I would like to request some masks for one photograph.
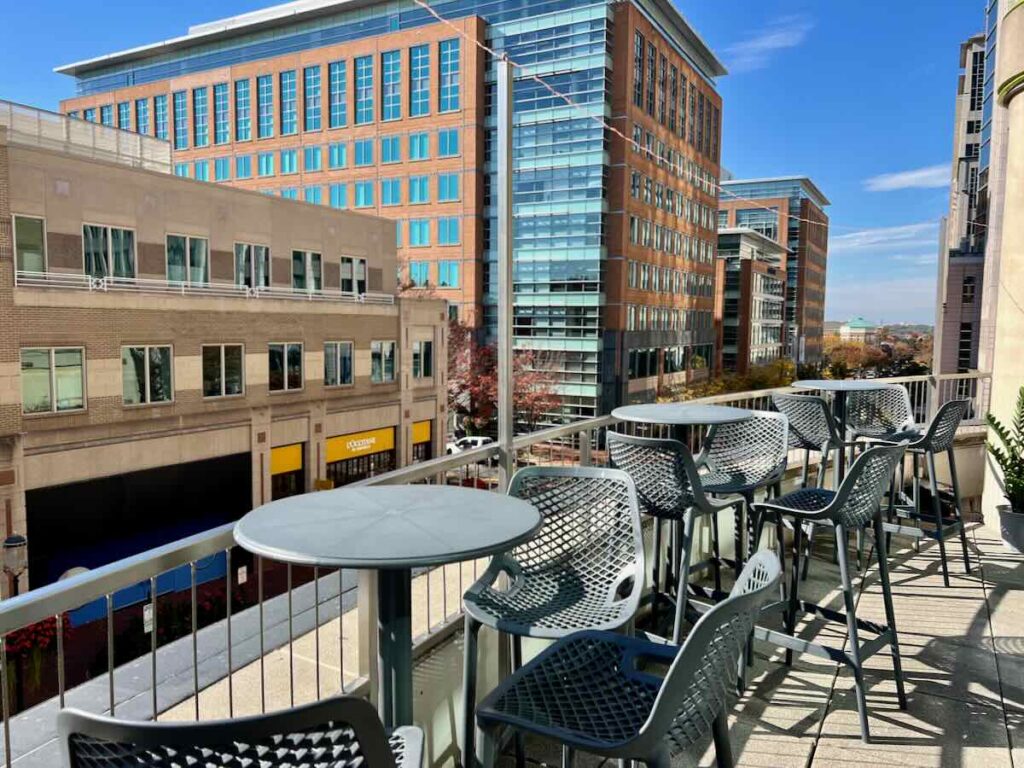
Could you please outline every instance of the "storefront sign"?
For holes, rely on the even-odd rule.
[[[326,462],[330,463],[392,450],[395,444],[393,426],[380,429],[338,436],[330,438],[326,441]]]

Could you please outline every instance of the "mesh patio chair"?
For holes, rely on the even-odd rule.
[[[237,766],[304,768],[420,768],[422,761],[423,734],[417,727],[400,727],[388,738],[373,706],[361,698],[342,696],[279,712],[229,720],[183,723],[130,722],[70,709],[62,710],[57,717],[64,768],[226,768]]]
[[[848,439],[892,439],[898,441],[895,435],[921,431],[915,427],[914,413],[908,390],[901,384],[892,384],[873,390],[850,392],[847,397],[846,406],[846,423]]]
[[[638,608],[644,581],[644,552],[636,489],[630,476],[621,470],[587,467],[529,467],[514,474],[508,493],[531,503],[540,511],[544,522],[535,537],[509,552],[494,557],[488,568],[464,595],[465,619],[463,766],[473,766],[475,734],[473,711],[476,699],[477,635],[482,624],[513,636],[514,664],[521,663],[521,636],[555,639],[583,629],[616,630],[631,622]],[[496,584],[503,573],[509,581],[506,589]]]
[[[704,490],[690,450],[678,440],[646,438],[610,432],[607,436],[608,455],[612,466],[627,471],[635,483],[642,511],[656,519],[654,543],[655,560],[652,575],[653,593],[652,612],[656,615],[656,609],[662,592],[660,587],[662,521],[668,520],[674,528],[673,543],[667,565],[666,581],[676,578],[676,599],[672,641],[677,644],[681,641],[683,620],[686,614],[688,577],[690,573],[710,564],[713,570],[715,585],[715,599],[721,596],[721,564],[718,527],[718,512],[742,504],[742,499],[711,499]],[[707,563],[691,563],[696,520],[706,516],[711,518],[711,538],[713,555]]]
[[[682,647],[604,632],[578,632],[558,641],[504,681],[481,704],[476,715],[484,734],[482,749],[484,768],[492,766],[499,728],[505,727],[557,740],[563,744],[563,767],[569,768],[576,750],[610,758],[641,761],[655,768],[669,768],[671,753],[687,749],[712,732],[719,768],[733,766],[727,719],[728,697],[737,676],[738,665],[760,610],[777,588],[782,570],[774,553],[760,552],[746,564],[729,598],[710,609],[694,627]],[[643,664],[648,661],[669,669],[662,677]]]
[[[905,452],[905,443],[894,446],[880,446],[868,449],[852,465],[837,491],[818,488],[801,489],[778,498],[755,505],[758,531],[771,518],[787,517],[793,521],[793,557],[788,590],[784,632],[757,629],[755,635],[786,648],[786,663],[791,664],[794,651],[812,653],[849,666],[854,674],[858,711],[863,741],[869,740],[863,661],[888,645],[891,651],[899,706],[905,710],[906,700],[889,576],[885,539],[880,508],[884,495]],[[799,600],[799,573],[803,529],[806,522],[831,524],[834,528],[837,542],[846,542],[848,531],[872,527],[886,618],[885,626],[856,617],[856,604],[846,546],[837,547],[841,586],[844,598],[845,613]],[[799,612],[811,614],[820,619],[847,624],[849,651],[818,644],[794,636]],[[858,633],[863,630],[878,636],[861,645]]]

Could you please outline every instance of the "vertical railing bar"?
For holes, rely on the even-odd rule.
[[[426,576],[426,598],[427,628],[428,635],[432,631],[431,612],[431,577],[434,569],[428,569]]]
[[[447,622],[448,616],[447,585],[447,564],[442,567],[442,599],[443,621]]]
[[[63,636],[64,632],[64,618],[62,613],[58,613],[55,618],[56,622],[57,646],[57,662],[59,705],[60,710],[65,708],[65,660]]]
[[[199,699],[198,649],[197,642],[198,619],[197,600],[197,573],[196,564],[193,560],[190,564],[191,623],[191,637],[193,668],[194,706],[194,711],[196,723],[200,720]]]
[[[157,605],[157,581],[156,576],[151,576],[150,580],[152,621],[151,622],[151,674],[152,696],[152,709],[153,719],[156,720],[158,712],[157,691],[157,640],[158,628]]]
[[[343,618],[344,614],[343,599],[344,589],[343,568],[338,568],[339,580],[339,676],[340,693],[345,694],[344,665],[344,641]]]
[[[256,557],[257,570],[259,617],[259,644],[260,652],[259,656],[260,678],[260,690],[261,712],[266,713],[265,659],[265,639],[264,635],[265,629],[264,604],[264,577],[263,558],[259,556]]]
[[[10,712],[9,689],[8,671],[6,645],[6,634],[0,638],[0,683],[2,687],[2,712],[4,736],[5,758],[6,768],[11,768],[12,764],[10,729]]]
[[[314,635],[315,657],[316,662],[315,673],[316,698],[319,702],[321,696],[320,679],[320,649],[319,594],[319,567],[314,567],[314,614],[315,620]]]
[[[114,629],[113,594],[106,594],[107,623],[107,641],[109,706],[111,718],[115,715],[115,663],[114,640]]]
[[[291,563],[287,563],[287,595],[288,617],[288,636],[289,658],[289,673],[290,705],[294,707],[295,703],[294,666],[293,622],[293,568]]]
[[[228,701],[229,718],[234,716],[233,695],[233,663],[232,640],[232,612],[233,608],[232,569],[232,556],[231,547],[225,550],[226,560],[226,625]]]

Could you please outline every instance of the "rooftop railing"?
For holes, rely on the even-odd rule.
[[[0,602],[0,695],[2,699],[4,766],[51,766],[57,762],[56,710],[71,705],[134,719],[156,718],[176,709],[175,717],[208,718],[215,707],[199,695],[217,685],[224,686],[218,717],[265,711],[340,692],[371,695],[375,676],[376,598],[372,572],[300,568],[258,559],[234,547],[231,523]],[[414,578],[414,604],[426,607],[417,640],[417,653],[421,655],[453,635],[461,624],[461,595],[486,564],[475,561],[419,571]],[[619,422],[607,415],[517,436],[514,442],[517,465],[585,465],[605,463],[603,436]],[[443,456],[364,480],[359,484],[449,483],[497,490],[497,443]],[[978,428],[988,407],[990,374],[976,373],[883,379],[907,386],[917,415],[924,421],[947,399],[966,396],[972,403],[964,432]],[[25,647],[20,636],[32,631],[43,656],[38,663],[56,693],[32,706],[20,706],[10,698],[22,692],[11,673],[25,675],[28,665],[12,660],[10,646]],[[772,394],[796,390],[779,388],[708,397],[698,401],[770,410]],[[88,660],[88,680],[69,679],[69,660],[83,649],[75,645],[78,632],[98,650],[98,658]],[[296,645],[302,640],[304,662],[312,661],[313,673],[296,671]],[[697,429],[692,436],[695,450],[702,436]],[[76,616],[90,618],[74,628]],[[224,594],[220,604],[210,597]]]

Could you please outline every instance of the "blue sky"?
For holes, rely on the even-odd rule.
[[[845,319],[858,313],[877,321],[933,322],[938,219],[948,208],[947,185],[952,152],[952,118],[960,41],[982,28],[982,0],[914,0],[898,3],[869,0],[844,4],[833,0],[676,0],[678,6],[731,70],[719,83],[724,102],[723,162],[738,178],[802,173],[811,176],[831,201],[832,238],[828,278],[827,319]],[[56,65],[183,34],[188,25],[270,5],[272,0],[178,0],[173,4],[115,0],[84,2],[38,0],[6,7],[4,43],[0,48],[0,97],[52,109],[73,90],[71,79],[51,73]]]

